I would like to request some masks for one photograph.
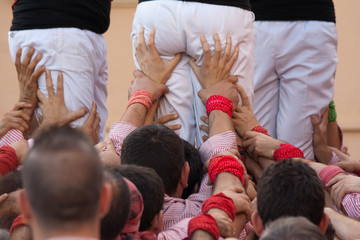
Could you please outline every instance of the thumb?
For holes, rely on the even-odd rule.
[[[320,132],[319,125],[319,120],[318,116],[314,114],[315,115],[311,115],[311,121],[314,128],[315,133],[319,133]]]
[[[177,53],[174,58],[169,61],[171,68],[172,71],[181,60],[182,58],[182,53]]]
[[[196,63],[194,58],[191,58],[188,63],[189,63],[190,66],[194,72],[196,71],[198,67]]]
[[[86,115],[89,111],[87,108],[84,107],[76,111],[71,112],[69,118],[70,122],[74,121]]]
[[[110,139],[108,139],[107,144],[107,149],[113,151],[115,151],[115,149],[113,141]]]

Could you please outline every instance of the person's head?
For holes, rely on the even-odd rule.
[[[184,148],[184,152],[185,160],[188,162],[190,169],[188,180],[188,187],[183,190],[182,199],[186,199],[192,194],[198,192],[198,190],[201,184],[204,174],[203,166],[204,166],[201,160],[199,151],[195,147],[185,140],[183,140]]]
[[[323,235],[318,226],[317,226],[304,217],[281,217],[268,225],[259,240],[301,240],[305,239],[310,240],[327,240],[327,238]]]
[[[115,168],[115,171],[135,184],[137,188],[140,192],[142,196],[144,204],[144,209],[142,215],[140,224],[139,231],[151,231],[155,233],[159,233],[161,229],[162,216],[161,212],[164,200],[164,189],[162,181],[155,171],[150,168],[133,165],[122,165]]]
[[[284,216],[303,216],[319,227],[321,231],[325,232],[328,222],[328,218],[324,211],[324,207],[325,203],[323,186],[319,178],[314,170],[306,164],[300,161],[295,161],[289,159],[273,164],[264,171],[257,186],[257,209],[252,216],[256,232],[260,237],[264,226],[270,222]]]
[[[101,216],[105,215],[110,204],[111,198],[111,190],[108,184],[104,184],[103,179],[103,169],[97,153],[89,139],[82,133],[78,130],[67,127],[60,128],[56,127],[51,127],[38,135],[24,162],[22,173],[22,178],[25,191],[21,192],[19,196],[19,206],[25,220],[29,222],[35,234],[51,235],[53,231],[61,232],[67,234],[76,231],[80,228],[84,230],[89,224],[92,227],[99,226]]]
[[[107,214],[101,221],[101,239],[106,240],[115,239],[119,234],[125,225],[128,219],[130,208],[130,196],[129,189],[127,184],[121,175],[117,174],[113,169],[107,168],[104,171],[105,181],[109,183],[112,187],[112,197],[111,206]]]
[[[1,195],[5,193],[10,193],[18,190],[23,188],[21,177],[21,171],[15,170],[11,172],[2,177],[0,181],[0,195]]]
[[[156,124],[144,126],[135,130],[126,137],[123,144],[121,158],[122,164],[132,164],[151,168],[155,170],[162,180],[164,184],[165,191],[168,195],[181,197],[183,188],[187,187],[187,181],[189,170],[188,164],[184,161],[184,149],[182,140],[171,130],[164,125]]]

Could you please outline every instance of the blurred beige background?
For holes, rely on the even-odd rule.
[[[345,144],[349,146],[349,151],[353,157],[360,158],[360,81],[358,76],[360,76],[360,48],[357,43],[360,43],[360,16],[357,11],[360,7],[360,0],[334,0],[337,18],[337,26],[339,38],[338,55],[339,53],[339,61],[335,84],[335,100],[338,117],[338,121],[342,127],[345,133]],[[112,123],[120,119],[125,108],[127,100],[127,89],[129,84],[132,79],[132,72],[134,68],[130,38],[131,27],[136,5],[132,0],[117,0],[113,6],[111,14],[111,24],[108,32],[104,35],[107,40],[109,69],[108,92],[108,103],[109,117],[107,121],[107,127],[110,127]],[[1,74],[0,81],[0,113],[1,115],[12,108],[18,99],[18,89],[15,68],[11,60],[8,48],[7,33],[10,27],[12,16],[11,5],[14,0],[2,0],[0,3],[0,70]]]

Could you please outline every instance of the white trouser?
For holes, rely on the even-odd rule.
[[[41,53],[43,56],[37,66],[43,66],[52,71],[52,78],[54,90],[56,91],[58,71],[62,71],[64,78],[64,97],[66,106],[71,110],[77,110],[82,107],[86,107],[90,110],[94,100],[97,105],[97,111],[101,117],[99,137],[101,141],[104,139],[106,129],[105,124],[108,115],[106,106],[107,90],[107,79],[108,75],[106,41],[102,36],[91,31],[74,28],[52,28],[50,29],[10,31],[8,37],[11,56],[15,60],[16,51],[19,47],[23,49],[22,57],[24,57],[29,48],[32,47],[36,50],[34,56]],[[38,87],[47,97],[45,74],[42,74],[38,81]],[[73,127],[81,126],[88,116],[88,114],[82,118],[72,123]],[[37,109],[36,114],[41,114],[40,109]]]
[[[334,96],[334,79],[337,63],[337,31],[334,23],[318,21],[294,21],[290,22],[270,21],[255,21],[256,32],[255,55],[255,76],[254,83],[255,95],[253,106],[255,114],[261,125],[268,129],[271,136],[283,140],[300,148],[308,159],[314,158],[312,145],[313,129],[310,118],[311,114],[321,114]]]
[[[176,53],[183,52],[183,57],[181,61],[177,66],[167,84],[170,90],[160,102],[160,105],[156,115],[157,118],[170,113],[178,113],[180,118],[168,124],[181,124],[180,137],[194,144],[196,134],[196,142],[199,147],[203,141],[201,137],[206,133],[201,132],[199,128],[201,115],[206,115],[205,107],[197,95],[198,91],[202,88],[195,75],[188,64],[189,57],[195,58],[198,65],[201,65],[203,53],[199,35],[204,34],[212,51],[214,50],[214,46],[213,33],[217,32],[220,36],[222,48],[226,46],[226,35],[232,36],[232,52],[235,48],[236,44],[240,44],[239,56],[231,71],[231,75],[237,75],[239,79],[238,83],[243,86],[251,101],[253,98],[254,48],[255,35],[253,22],[254,18],[253,13],[239,8],[199,3],[195,2],[188,2],[165,0],[143,2],[138,5],[134,18],[131,37],[134,44],[134,38],[143,25],[145,29],[145,38],[147,39],[149,33],[152,28],[156,28],[155,44],[158,52],[163,59],[172,59]],[[135,59],[137,67],[139,67]]]

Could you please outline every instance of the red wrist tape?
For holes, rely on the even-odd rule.
[[[17,216],[14,220],[12,225],[10,229],[10,236],[14,230],[18,227],[22,226],[27,225],[23,220],[23,215],[18,215],[20,216]]]
[[[218,193],[220,194],[213,195],[204,201],[201,207],[202,213],[207,213],[210,209],[215,208],[219,209],[227,213],[232,220],[233,221],[235,220],[236,210],[235,205],[232,199],[228,197],[224,194],[222,193]]]
[[[277,162],[282,160],[285,159],[296,157],[304,158],[304,155],[302,151],[298,148],[290,144],[281,144],[279,149],[275,150],[273,156],[274,160]]]
[[[267,129],[259,125],[259,126],[254,127],[251,131],[253,131],[265,134],[265,135],[270,136],[270,134],[269,134]]]
[[[233,105],[232,101],[220,95],[214,95],[210,97],[209,97],[206,103],[206,108],[207,116],[209,116],[210,112],[214,110],[220,110],[228,114],[232,119],[232,113]]]
[[[188,228],[188,238],[190,239],[192,234],[197,230],[199,230],[200,229],[205,231],[212,235],[215,239],[218,239],[219,238],[219,234],[217,222],[216,221],[211,215],[207,214],[202,214],[193,218],[189,221]]]
[[[237,176],[241,181],[243,185],[245,185],[244,176],[244,169],[242,165],[232,156],[226,155],[217,155],[210,160],[209,165],[209,177],[212,182],[215,183],[215,182],[217,175],[223,172],[228,172],[233,174]]]
[[[128,102],[127,108],[133,104],[136,103],[140,103],[144,105],[148,111],[151,109],[153,100],[153,97],[150,92],[149,92],[145,90],[138,90],[138,89],[134,91],[130,98]]]

